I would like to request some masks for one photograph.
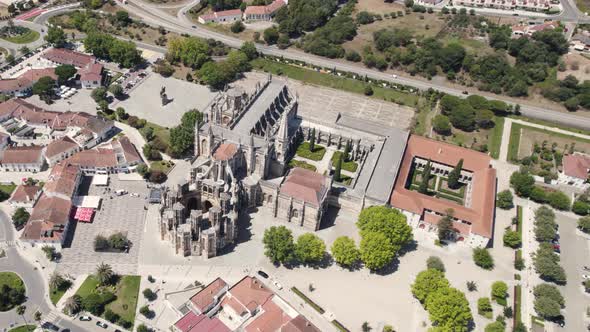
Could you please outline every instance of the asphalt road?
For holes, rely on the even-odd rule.
[[[567,285],[559,287],[566,300],[566,307],[564,311],[566,325],[563,329],[555,325],[556,330],[561,331],[586,331],[586,310],[590,303],[590,299],[585,293],[581,285],[583,273],[588,274],[588,272],[583,272],[582,267],[585,265],[590,266],[589,255],[588,240],[576,233],[577,218],[567,217],[561,214],[557,214],[557,221],[559,225],[561,253],[561,265],[565,269],[567,277]]]

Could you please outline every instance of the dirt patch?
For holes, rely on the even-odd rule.
[[[574,151],[585,153],[590,153],[590,141],[578,140],[561,136],[553,135],[549,133],[523,128],[521,133],[518,157],[520,159],[530,156],[533,152],[535,143],[541,147],[546,140],[548,146],[552,146],[553,142],[557,144],[555,151],[568,152],[574,142]]]
[[[405,6],[401,4],[395,3],[388,3],[381,0],[359,0],[356,6],[355,12],[366,11],[377,14],[382,14],[389,13],[393,11],[405,11]]]
[[[581,82],[585,80],[590,80],[590,63],[589,59],[577,53],[570,53],[563,56],[563,59],[566,65],[567,70],[563,72],[558,71],[557,76],[558,79],[564,79],[566,76],[571,75],[575,76]]]

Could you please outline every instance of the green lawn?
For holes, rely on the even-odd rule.
[[[343,158],[342,165],[342,169],[353,173],[357,170],[358,166],[358,164],[352,160],[348,161],[344,161],[344,159]],[[339,151],[335,151],[332,157],[332,165],[334,168],[336,164],[340,155],[343,155],[343,152]]]
[[[515,288],[515,302],[514,306],[515,306],[514,310],[515,320],[517,322],[521,322],[522,320],[522,309],[521,311],[522,292],[521,285],[516,285]]]
[[[289,163],[289,167],[293,168],[296,167],[307,169],[315,172],[317,169],[316,167],[312,165],[307,163],[308,162],[292,159]]]
[[[22,280],[16,273],[12,272],[0,272],[0,287],[1,289],[3,285],[7,285],[11,288],[24,288],[24,283]]]
[[[505,119],[502,117],[495,116],[493,122],[494,120],[495,125],[492,129],[490,133],[488,145],[488,149],[492,158],[497,159],[499,158],[499,155],[502,138],[503,130]]]
[[[150,170],[155,171],[160,171],[166,174],[168,174],[174,165],[175,164],[171,161],[165,161],[161,160],[163,161],[155,161],[151,162],[150,166]]]
[[[4,193],[9,197],[12,193],[15,190],[16,186],[15,184],[0,184],[0,191]],[[3,201],[2,196],[4,195],[0,195],[0,201]],[[7,197],[6,199],[8,199]]]
[[[30,30],[25,33],[20,35],[19,35],[8,37],[2,37],[2,40],[3,39],[10,42],[18,44],[27,44],[35,41],[40,38],[40,34],[36,31],[28,29]]]
[[[71,286],[71,282],[68,281],[63,285],[66,286],[56,290],[51,290],[50,293],[50,298],[53,304],[55,305],[62,298],[65,293]]]
[[[133,324],[135,320],[135,316],[138,298],[141,276],[122,276],[116,286],[116,293],[117,299],[106,306],[106,309],[109,309],[116,313],[127,321]]]
[[[252,61],[253,68],[272,73],[276,75],[284,75],[292,79],[313,84],[324,86],[358,94],[364,94],[366,83],[355,79],[342,77],[330,74],[322,73],[312,70],[292,65],[281,63],[267,59],[259,58]],[[419,98],[417,95],[398,91],[390,88],[385,88],[377,86],[372,86],[373,92],[372,98],[380,99],[388,101],[392,101],[399,104],[411,106],[415,106]]]
[[[314,150],[310,152],[310,143],[308,142],[302,142],[298,147],[296,151],[296,155],[303,158],[309,159],[314,161],[318,161],[322,160],[326,152],[324,147],[320,145],[316,144],[315,143]]]
[[[342,174],[340,176],[340,180],[335,182],[341,183],[345,185],[350,185],[352,182],[352,178],[346,175]]]
[[[31,332],[35,330],[36,326],[37,325],[21,325],[23,326],[19,326],[8,331],[9,332]]]
[[[83,298],[94,292],[99,284],[99,282],[93,275],[89,275],[86,279],[76,292],[76,294]]]

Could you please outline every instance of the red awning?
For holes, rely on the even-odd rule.
[[[79,221],[85,222],[89,222],[93,219],[92,218],[94,211],[92,208],[77,208],[75,216],[75,219]]]

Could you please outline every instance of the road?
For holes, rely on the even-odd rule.
[[[65,328],[69,329],[73,332],[90,330],[64,318],[60,315],[49,301],[48,292],[45,281],[40,272],[35,267],[22,257],[16,244],[15,237],[15,232],[8,216],[0,209],[0,242],[9,247],[5,249],[6,257],[0,259],[0,269],[3,271],[11,271],[17,273],[25,283],[27,300],[24,304],[27,308],[24,319],[16,314],[15,309],[8,312],[0,312],[0,327],[16,326],[25,324],[25,320],[30,323],[34,323],[33,315],[38,310],[42,313],[43,321],[50,321],[61,328]]]
[[[583,272],[582,267],[590,264],[587,259],[589,251],[589,240],[588,240],[576,232],[577,218],[570,217],[558,212],[556,220],[559,225],[561,252],[561,265],[565,269],[567,277],[567,285],[559,287],[566,300],[566,306],[564,313],[566,324],[565,328],[554,327],[559,331],[585,331],[587,323],[585,322],[586,316],[586,310],[590,302],[581,285]]]

